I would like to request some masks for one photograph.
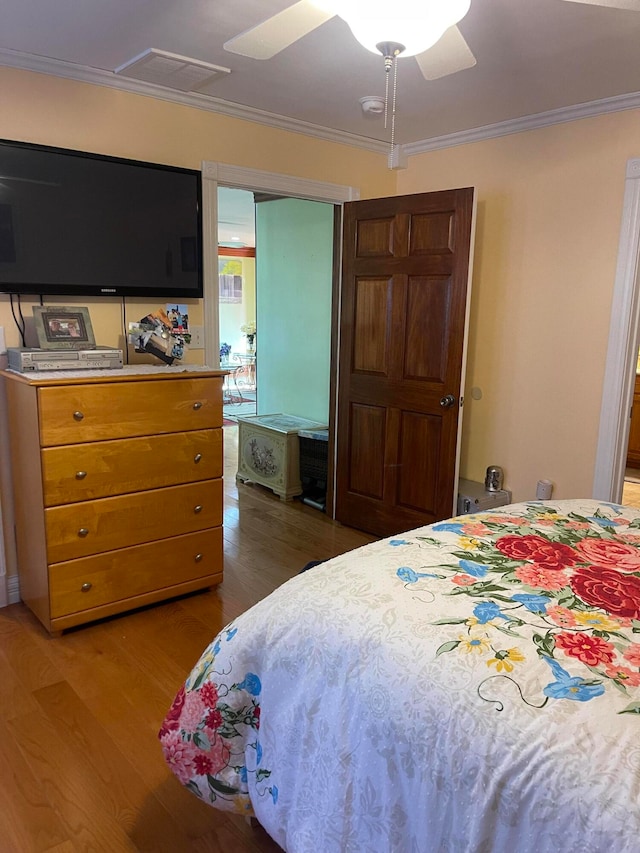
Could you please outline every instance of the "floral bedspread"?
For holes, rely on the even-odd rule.
[[[640,511],[589,500],[522,503],[425,527],[354,550],[293,578],[222,631],[204,652],[174,702],[159,733],[165,758],[180,781],[211,806],[253,814],[288,853],[379,853],[572,851],[634,853],[640,850]]]

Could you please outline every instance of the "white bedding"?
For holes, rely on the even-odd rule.
[[[166,760],[184,785],[215,807],[254,813],[267,832],[289,853],[472,853],[567,851],[633,853],[640,851],[640,511],[582,500],[519,504],[426,527],[363,547],[293,578],[222,631],[203,654],[174,702],[160,733]]]

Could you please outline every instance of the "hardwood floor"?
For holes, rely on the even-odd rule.
[[[251,828],[241,817],[213,810],[183,788],[165,766],[157,736],[158,728],[174,696],[203,649],[224,625],[299,571],[310,560],[324,560],[373,540],[369,535],[335,524],[325,515],[297,501],[284,503],[264,487],[235,484],[237,427],[225,427],[225,581],[220,587],[69,631],[56,640],[50,637],[22,603],[0,610],[0,853],[77,853],[81,851],[148,851],[152,853],[265,853],[280,849],[260,827]]]
[[[640,470],[636,469],[632,469],[627,473],[634,478],[632,479],[625,479],[623,487],[623,492],[622,503],[628,506],[640,508],[640,482],[638,482],[638,477],[640,474]]]

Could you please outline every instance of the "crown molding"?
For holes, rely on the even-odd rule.
[[[476,128],[444,135],[402,145],[404,154],[408,156],[491,139],[597,116],[604,114],[640,108],[640,92],[635,92],[544,112]]]
[[[332,142],[384,154],[388,152],[388,143],[362,136],[322,126],[201,94],[178,91],[154,84],[126,78],[113,72],[12,50],[0,48],[0,65],[121,90],[192,107]]]
[[[389,147],[386,142],[330,128],[196,93],[186,93],[149,83],[125,78],[112,72],[13,50],[0,48],[0,65],[117,89],[188,106],[332,142],[388,155]],[[395,158],[403,164],[409,156],[501,137],[610,113],[640,108],[640,91],[543,112],[505,121],[408,143],[396,146]]]

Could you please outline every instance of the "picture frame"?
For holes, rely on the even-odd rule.
[[[33,307],[34,321],[39,347],[48,350],[61,350],[94,349],[96,345],[88,307],[71,307],[47,305]]]

